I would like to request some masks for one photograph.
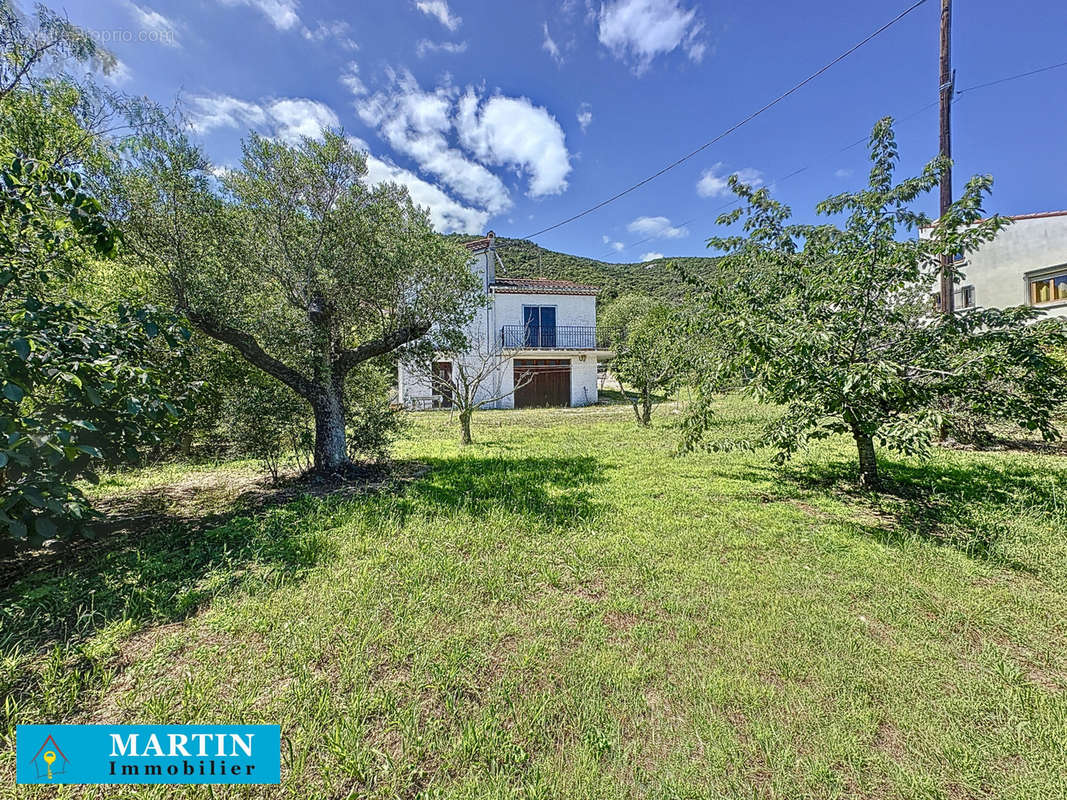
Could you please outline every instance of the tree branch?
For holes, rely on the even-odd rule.
[[[187,310],[186,316],[197,328],[210,337],[235,348],[247,361],[291,388],[305,399],[311,400],[316,391],[313,383],[298,372],[266,353],[253,336],[236,328],[226,325],[207,315]]]
[[[431,327],[430,323],[424,323],[420,323],[404,326],[376,339],[365,342],[353,349],[345,349],[341,351],[334,365],[335,374],[339,377],[343,377],[349,371],[357,365],[369,359],[389,352],[428,333]]]

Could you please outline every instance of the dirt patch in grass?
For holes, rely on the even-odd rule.
[[[38,549],[22,551],[0,560],[0,582],[13,580],[50,568],[73,569],[103,552],[123,546],[145,533],[164,527],[182,526],[184,535],[190,536],[209,528],[219,526],[239,515],[255,515],[303,497],[353,497],[399,490],[429,472],[429,466],[416,462],[390,462],[382,464],[355,465],[339,479],[325,479],[291,474],[275,483],[265,476],[252,473],[224,472],[211,473],[193,472],[182,480],[144,490],[119,493],[95,500],[94,506],[104,517],[95,526],[95,538],[51,542]]]
[[[906,753],[902,734],[896,726],[884,720],[879,726],[875,736],[874,745],[877,749],[895,762],[901,761]]]

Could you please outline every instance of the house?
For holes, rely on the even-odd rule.
[[[478,392],[493,400],[486,407],[502,408],[583,406],[598,402],[597,362],[612,357],[596,327],[596,287],[563,280],[497,277],[496,269],[501,263],[495,247],[495,236],[491,231],[486,237],[465,244],[471,255],[470,266],[480,281],[488,302],[477,310],[467,332],[470,345],[468,352],[458,357],[468,366],[477,361],[487,364],[491,373]],[[433,380],[427,370],[401,360],[398,377],[399,401],[410,409],[451,407],[448,384],[457,385],[460,365],[440,355],[432,366]]]
[[[955,291],[955,309],[962,310],[972,308],[1029,305],[1053,315],[1067,318],[1067,210],[1016,216],[1011,217],[1012,223],[1000,231],[994,240],[955,262],[963,277]]]

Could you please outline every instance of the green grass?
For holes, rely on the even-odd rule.
[[[191,722],[278,722],[283,730],[283,786],[183,791],[181,796],[607,798],[1053,798],[1067,796],[1067,469],[1051,454],[937,452],[929,463],[885,460],[890,490],[878,498],[851,490],[849,443],[834,439],[782,469],[764,451],[676,455],[673,406],[661,406],[651,431],[637,430],[628,406],[576,410],[482,413],[475,417],[475,445],[462,450],[446,413],[422,413],[396,457],[429,465],[429,473],[402,488],[367,498],[310,498],[205,526],[176,525],[110,543],[17,581],[0,594],[0,679],[7,746],[15,723],[58,721]],[[765,420],[767,412],[729,399],[714,435],[740,439]],[[114,477],[110,491],[131,494],[185,478],[178,468]],[[0,792],[15,793],[11,748],[0,745]],[[22,786],[23,796],[80,796],[74,787],[36,792]],[[165,797],[167,787],[145,787],[122,796]]]

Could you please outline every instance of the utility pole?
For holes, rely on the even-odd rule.
[[[940,78],[939,153],[946,160],[951,160],[951,105],[954,94],[954,76],[951,64],[951,28],[952,0],[941,0],[940,31],[940,53],[939,58]],[[955,290],[953,254],[946,253],[941,256],[940,294],[942,312],[950,315],[954,313],[954,298]],[[953,202],[952,193],[952,172],[950,163],[945,168],[940,181],[940,217],[944,217]]]

